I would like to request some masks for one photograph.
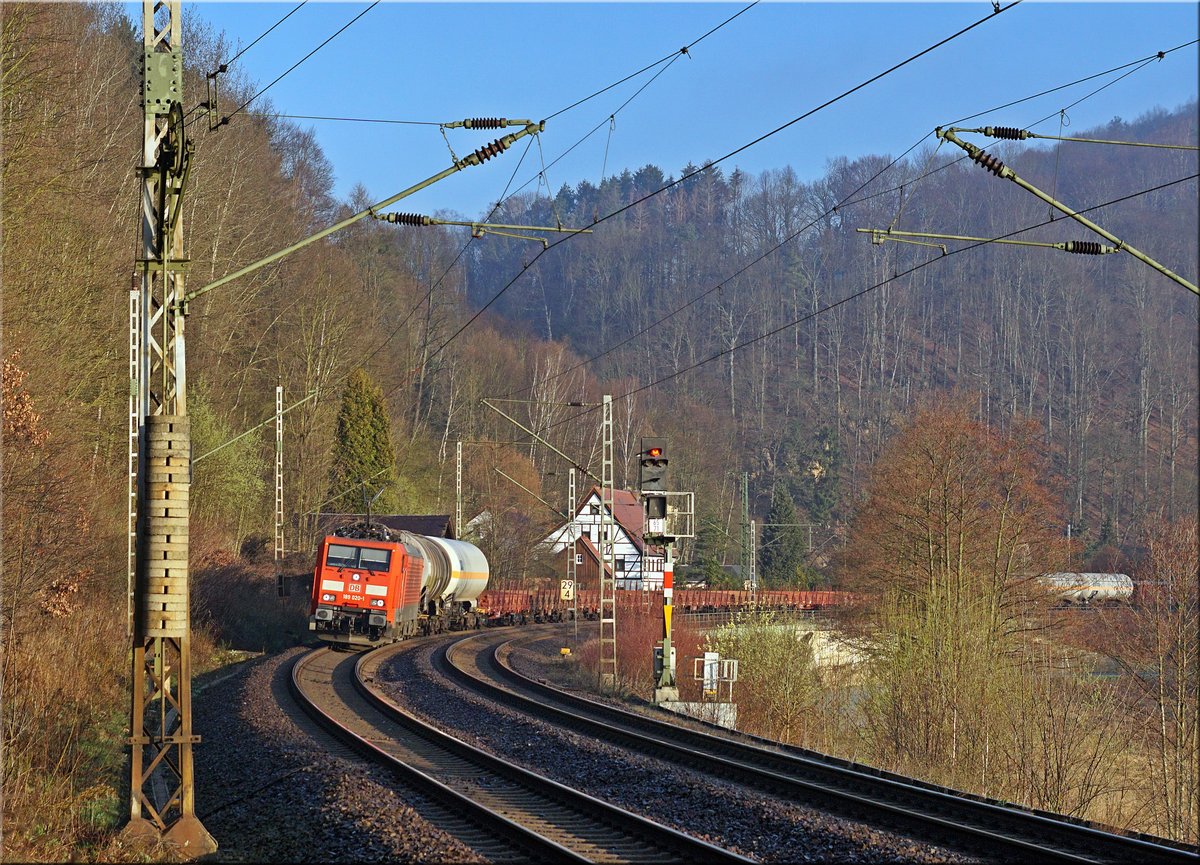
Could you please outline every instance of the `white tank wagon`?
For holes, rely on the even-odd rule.
[[[1081,604],[1127,602],[1131,600],[1134,586],[1131,577],[1122,573],[1049,573],[1039,579],[1054,591],[1063,602],[1069,604]]]
[[[483,553],[470,543],[447,538],[417,535],[409,532],[401,532],[400,537],[405,544],[416,548],[420,553],[423,563],[422,589],[427,603],[434,601],[451,602],[467,608],[473,607],[479,596],[486,588],[489,575],[489,566]]]

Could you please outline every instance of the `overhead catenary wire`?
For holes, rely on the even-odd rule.
[[[1015,0],[1006,6],[997,6],[994,11],[875,75],[810,109],[697,169],[667,183],[660,187],[596,220],[593,224],[602,223],[670,189],[735,156],[866,87],[1013,8],[1024,0]],[[574,235],[567,235],[539,252],[495,295],[474,314],[431,355],[430,360],[443,351],[511,287],[529,267],[549,251],[570,240]],[[388,395],[396,391],[396,387]]]
[[[302,0],[299,4],[294,7],[280,19],[239,51],[230,59],[218,64],[217,68],[207,75],[208,79],[215,80],[218,75],[226,72],[238,59],[266,36],[283,23],[308,2],[308,0]],[[189,118],[197,111],[203,108],[211,108],[207,102],[203,102],[188,110],[185,115],[185,119]]]
[[[915,179],[895,187],[857,199],[849,200],[901,161],[934,133],[930,132],[924,136],[834,205],[726,278],[678,308],[669,312],[641,330],[628,336],[599,354],[582,361],[552,376],[548,380],[553,380],[599,360],[661,324],[723,287],[750,268],[776,252],[827,217],[851,206],[888,194],[902,190],[945,168],[966,160],[966,156],[960,157],[932,171],[927,170],[935,152],[927,162],[925,171]],[[1009,103],[1001,107],[1009,107],[1140,63],[1160,57],[1186,46],[1184,45],[1098,73],[1077,80]],[[1120,79],[1116,79],[1089,94],[1084,99],[1091,97]],[[974,118],[998,109],[989,109],[969,117]],[[1037,125],[1055,115],[1048,116],[1030,125]],[[526,393],[531,388],[525,388],[513,393]],[[1076,101],[1073,105],[1079,104],[1083,99]]]
[[[584,97],[549,115],[546,120],[553,119],[630,80],[657,66],[687,54],[694,47],[707,38],[720,30],[760,2],[760,0],[755,0],[749,4],[685,46],[642,68],[635,72]]]
[[[729,284],[733,280],[778,251],[820,222],[846,205],[847,200],[884,174],[916,148],[925,139],[921,139],[861,184],[836,204],[826,210],[724,279],[692,298],[683,305],[665,314],[650,324],[597,354],[549,377],[544,381],[552,381],[599,360],[624,346]],[[533,386],[528,386],[512,393],[517,394],[528,392]]]
[[[545,170],[551,168],[568,155],[606,125],[610,125],[615,121],[615,117],[661,75],[681,55],[677,53],[668,63],[628,98],[616,109],[594,126],[559,155],[544,165],[542,174],[535,174],[513,190],[512,195],[515,195],[543,175]]]
[[[1055,117],[1121,81],[1130,74],[1141,70],[1156,60],[1160,60],[1173,53],[1199,43],[1200,38],[1137,59],[1079,79],[951,121],[940,124],[944,126],[952,126],[1056,92],[1132,67],[1136,67],[1076,100],[1069,105],[1027,125],[1031,128]],[[910,185],[965,161],[970,158],[964,155],[930,170],[905,185]],[[848,203],[847,206],[870,200],[898,191],[901,187],[897,186],[874,193]],[[921,142],[933,135],[932,131],[923,136]]]
[[[928,171],[928,165],[936,154],[936,149],[926,164],[926,170],[916,179],[878,193],[858,199],[851,199],[902,160],[934,133],[928,133],[834,205],[718,283],[693,298],[683,305],[665,314],[654,322],[603,351],[552,376],[548,380],[553,380],[597,361],[641,336],[720,289],[755,265],[767,258],[831,215],[854,205],[887,194],[903,190],[941,169],[965,160],[970,157],[960,157],[932,171]],[[1093,79],[1095,74],[1065,85],[1009,103],[1007,107],[1032,99],[1050,92]],[[1098,74],[1103,75],[1141,63],[1142,65],[1169,52],[1158,52],[1157,54]],[[1085,99],[1095,95],[1118,80],[1118,78],[1073,103],[1072,107]],[[1049,115],[1031,125],[1037,125],[1055,115]],[[527,387],[513,393],[523,393],[532,388]]]
[[[660,65],[669,66],[682,56],[688,56],[691,49],[758,4],[762,0],[755,0],[744,8],[707,31],[683,47],[596,91],[548,115],[545,120],[551,120],[619,86]],[[366,118],[318,115],[298,115],[273,112],[271,116],[293,119],[389,124],[443,126],[438,121],[420,121],[380,118]],[[603,121],[544,167],[550,168],[586,140],[645,89],[664,70],[662,69]],[[538,178],[536,175],[515,189],[513,195]]]
[[[267,85],[262,88],[229,114],[222,118],[221,122],[222,126],[229,121],[232,117],[242,111],[276,84],[310,58],[379,4],[382,0],[375,0],[369,6],[361,11],[339,29],[324,40]]]
[[[666,63],[664,67],[640,87],[604,120],[547,165],[543,159],[542,170],[510,193],[510,189],[533,141],[529,142],[505,188],[483,221],[489,221],[511,195],[515,195],[534,180],[545,177],[545,171],[554,165],[605,124],[610,121],[642,93],[686,50],[681,50],[668,55],[662,60],[641,69],[551,115],[555,117],[576,106],[619,85],[656,66]],[[423,305],[463,256],[477,238],[472,234],[451,263],[433,284],[425,295],[409,312],[396,328],[367,356],[367,360],[373,358],[400,330]],[[726,19],[689,44],[686,48],[692,47],[719,30],[760,1],[756,0],[740,12]],[[396,391],[398,387],[388,392],[387,397]]]
[[[1160,51],[1078,79],[1001,105],[941,124],[945,126],[957,125],[993,112],[1002,110],[1098,78],[1135,66],[1144,65],[1150,61],[1163,59],[1168,55],[1187,47],[1197,44],[1200,39],[1194,39],[1166,50]],[[1094,91],[1083,98],[1089,98],[1099,91]],[[1074,107],[1081,99],[1069,107]]]
[[[396,335],[420,308],[431,298],[433,293],[462,257],[477,238],[473,234],[463,246],[455,257],[421,299],[412,307],[408,313],[397,325],[360,363],[364,364],[374,358]],[[531,138],[517,163],[501,196],[484,221],[488,221],[497,212],[531,147],[533,142]]]
[[[933,133],[928,133],[832,207],[720,282],[690,300],[682,306],[665,314],[654,322],[595,355],[553,375],[550,379],[556,379],[597,361],[626,345],[723,287],[755,265],[776,252],[831,214],[851,206],[898,190],[942,169],[926,172],[914,180],[897,187],[857,199],[852,198],[906,157]],[[1010,102],[998,107],[971,115],[967,119],[971,119],[993,111],[1019,104],[1134,66],[1142,68],[1149,62],[1175,52],[1200,40],[1194,41],[1135,60]],[[1072,107],[1093,96],[1125,77],[1124,74],[1072,103]],[[1052,114],[1030,125],[1036,125],[1056,115]],[[518,394],[527,392],[530,387],[512,392]],[[965,156],[943,167],[965,160]]]
[[[271,112],[270,116],[286,119],[351,122],[379,124],[409,125],[441,127],[444,123],[436,121],[423,121],[381,118],[368,118],[322,115],[293,114],[276,112]]]
[[[710,356],[618,396],[613,397],[614,401],[628,398],[665,383],[686,373],[805,323],[817,317],[935,263],[943,261],[955,255],[989,245],[997,241],[1061,221],[1048,219],[1012,231],[994,238],[987,239],[926,260],[860,290],[828,305],[791,321],[730,348],[721,350]],[[1200,178],[1200,172],[1189,175],[1079,210],[1078,213],[1087,213],[1107,207]],[[590,408],[534,431],[539,435],[558,426],[578,419],[594,412],[595,408]]]
[[[251,42],[240,50],[231,58],[220,65],[219,71],[223,72],[266,36],[283,23],[308,2],[308,0],[300,0],[302,1]]]

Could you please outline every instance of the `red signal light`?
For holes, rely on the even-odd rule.
[[[646,450],[646,455],[650,457],[655,458],[661,457],[662,453],[662,448],[658,447],[653,447]]]

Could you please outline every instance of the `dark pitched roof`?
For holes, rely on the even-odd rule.
[[[378,515],[372,514],[371,519],[372,523],[377,523],[397,531],[406,531],[420,535],[451,538],[455,537],[452,515],[404,515],[388,514]],[[318,529],[320,534],[329,534],[338,527],[363,520],[363,516],[359,514],[339,514],[323,513],[318,515]]]

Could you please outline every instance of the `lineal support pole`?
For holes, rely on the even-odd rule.
[[[289,587],[282,571],[284,553],[283,500],[283,418],[284,414],[282,385],[276,386],[275,443],[275,532],[274,559],[277,583],[277,592],[280,597],[286,597],[290,594]]]
[[[1020,177],[999,159],[971,143],[963,141],[954,132],[971,130],[943,129],[939,127],[935,132],[938,137],[954,144],[967,153],[973,161],[1000,178],[1009,180],[1033,195],[1116,245],[1118,249],[1127,253],[1196,294],[1200,294],[1200,288],[1144,253],[1122,240]]]
[[[129,298],[129,377],[130,381],[127,466],[128,470],[127,523],[127,640],[132,642],[134,623],[135,586],[137,563],[137,522],[139,491],[139,442],[145,414],[140,384],[142,320],[141,315],[142,277],[136,272],[133,277]]]
[[[577,542],[577,535],[576,512],[577,507],[576,476],[574,467],[568,469],[568,482],[569,490],[568,497],[569,529],[570,545],[567,558],[567,577],[574,587],[573,598],[573,623],[574,635],[572,647],[577,652],[579,648],[578,627],[578,604],[579,588],[576,558]]]
[[[658,650],[661,654],[655,664],[658,677],[654,691],[654,704],[660,704],[680,700],[676,680],[676,672],[673,657],[672,629],[673,593],[673,573],[674,563],[672,538],[667,538],[665,542],[665,554],[663,580],[663,640]]]
[[[276,385],[276,418],[275,425],[276,439],[275,488],[275,558],[277,562],[282,560],[284,552],[283,517],[283,385]]]
[[[616,606],[615,589],[615,564],[612,560],[613,539],[611,535],[614,500],[614,467],[612,397],[606,394],[603,398],[601,496],[598,549],[599,553],[600,615],[599,660],[599,683],[601,690],[611,691],[615,690],[617,679]]]
[[[463,459],[463,442],[460,440],[456,442],[456,499],[454,532],[456,537],[461,538],[463,530],[462,525],[462,481]]]
[[[751,533],[748,472],[744,472],[742,476],[741,491],[742,506],[741,523],[741,559],[743,580],[749,582],[753,592],[753,561]]]
[[[188,594],[188,530],[191,442],[187,415],[183,299],[186,264],[181,207],[191,153],[183,122],[183,66],[181,0],[143,0],[143,54],[142,255],[138,262],[137,301],[131,300],[131,355],[137,353],[136,374],[131,387],[131,421],[137,417],[137,456],[129,462],[135,472],[134,551],[132,637],[130,818],[124,833],[170,841],[188,858],[214,852],[218,845],[196,816],[192,746],[200,740],[192,732],[190,634]]]
[[[754,520],[749,520],[748,540],[749,546],[749,578],[751,589],[751,601],[752,605],[757,603],[758,588],[756,534],[756,524]]]

